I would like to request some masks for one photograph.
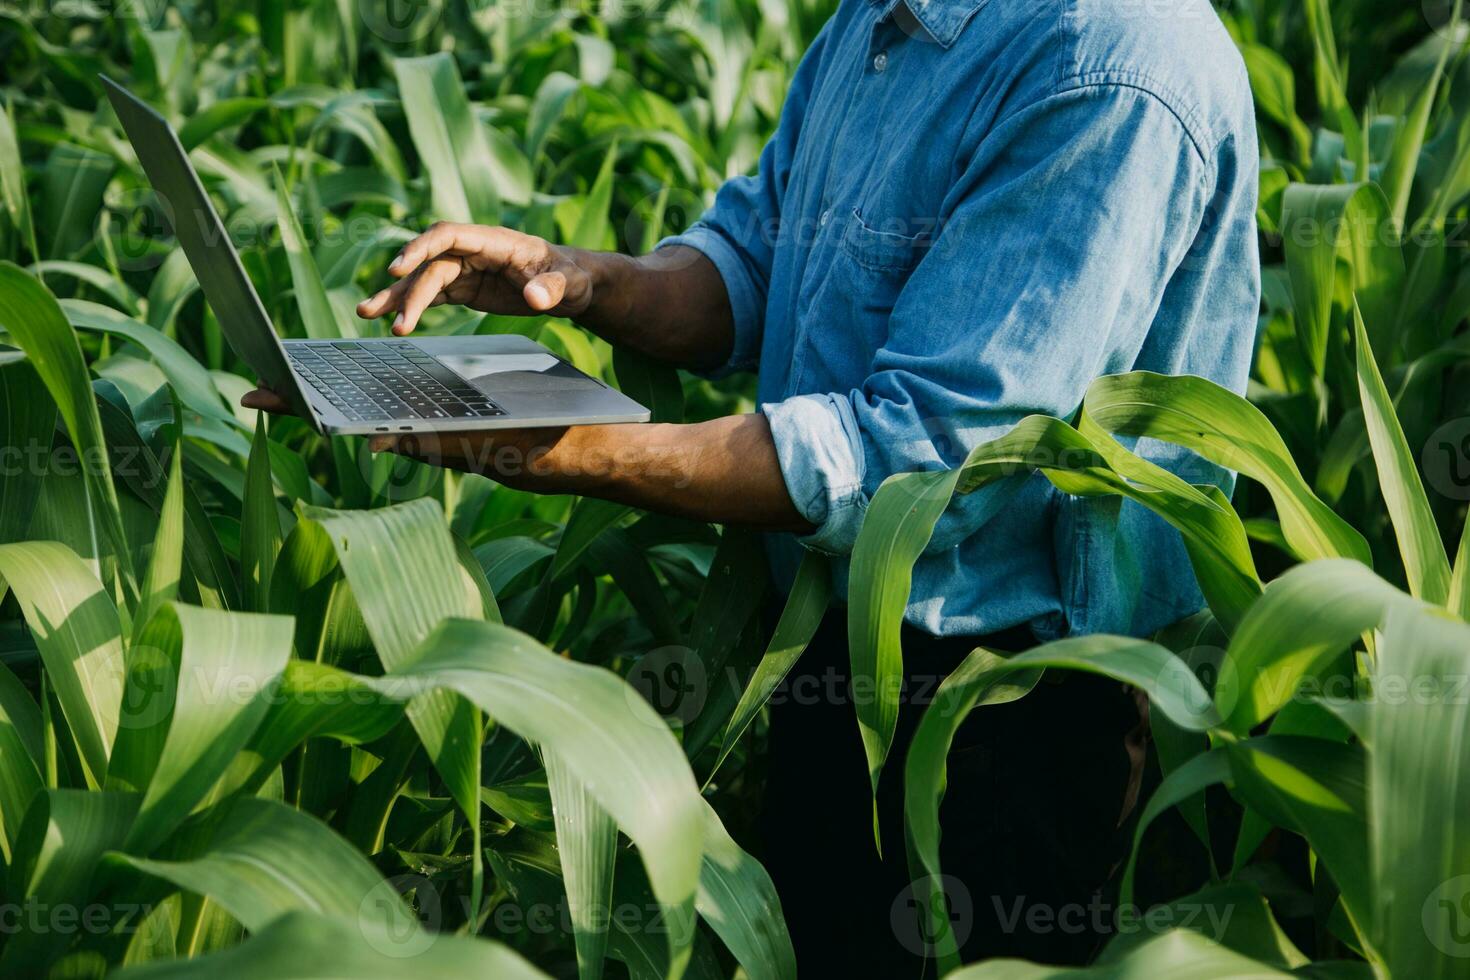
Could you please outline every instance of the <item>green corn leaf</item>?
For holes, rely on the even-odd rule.
[[[612,203],[614,166],[617,160],[618,146],[614,140],[605,158],[591,189],[581,204],[581,210],[574,227],[566,243],[576,248],[591,249],[603,249],[617,246],[609,215],[609,211]]]
[[[1368,145],[1361,126],[1346,97],[1346,73],[1340,60],[1335,40],[1331,13],[1326,0],[1306,0],[1304,7],[1314,47],[1314,74],[1317,91],[1317,100],[1323,111],[1335,115],[1345,142],[1348,155],[1362,174],[1368,168]]]
[[[1470,621],[1470,513],[1467,518],[1461,537],[1452,575],[1448,605],[1451,611],[1462,619]]]
[[[564,72],[554,71],[547,75],[538,88],[530,110],[526,131],[526,153],[534,166],[540,163],[552,130],[564,111],[572,96],[580,90],[581,82]]]
[[[687,957],[692,935],[692,911],[703,841],[702,805],[687,760],[665,724],[636,690],[608,671],[557,657],[526,635],[500,625],[451,619],[424,642],[416,656],[373,684],[393,697],[415,697],[436,689],[452,689],[477,705],[502,725],[554,754],[639,847],[655,894],[668,913],[669,942],[677,963]]]
[[[182,421],[180,417],[177,437],[170,454],[168,481],[148,567],[141,587],[139,605],[134,618],[133,631],[134,639],[159,608],[176,597],[182,573],[185,528],[184,487],[182,471],[183,446]]]
[[[241,125],[270,104],[270,100],[256,97],[234,97],[217,100],[201,111],[190,116],[178,131],[179,140],[186,151],[195,148],[222,130]]]
[[[36,370],[24,357],[0,362],[0,446],[5,447],[13,461],[0,475],[0,542],[20,541],[26,536],[42,485],[54,438],[57,413],[55,405]]]
[[[470,105],[452,55],[442,52],[418,58],[393,59],[393,66],[410,132],[428,177],[435,215],[443,220],[494,225],[500,224],[500,201],[496,186],[491,153],[483,130]]]
[[[1191,930],[1176,928],[1152,938],[1116,962],[1087,968],[1038,966],[1010,959],[998,959],[966,967],[948,975],[947,980],[1127,980],[1140,977],[1165,977],[1197,980],[1268,980],[1293,976],[1288,972],[1279,970],[1230,950]]]
[[[1290,971],[1307,966],[1311,961],[1292,942],[1278,923],[1266,898],[1254,884],[1227,882],[1208,886],[1158,907],[1153,923],[1160,921],[1196,932],[1234,952],[1281,970]],[[1158,934],[1163,926],[1151,926],[1121,931],[1111,939],[1097,959],[1098,964],[1116,963]]]
[[[930,918],[929,930],[938,929],[935,947],[942,964],[953,962],[956,949],[945,908],[945,897],[937,885],[941,873],[939,851],[940,828],[938,812],[945,785],[945,760],[958,726],[976,706],[1011,702],[1027,695],[1046,669],[1077,670],[1104,675],[1138,687],[1148,695],[1153,706],[1177,725],[1191,731],[1204,731],[1219,722],[1210,698],[1191,669],[1168,649],[1146,641],[1099,635],[1055,641],[1005,660],[985,648],[977,648],[944,680],[920,722],[908,752],[905,771],[905,815],[915,880],[927,880],[934,885],[924,906]]]
[[[699,913],[726,945],[747,976],[755,980],[774,980],[797,977],[795,954],[774,886],[765,868],[730,837],[715,810],[705,803],[705,847],[696,904]]]
[[[1164,777],[1142,810],[1137,821],[1128,860],[1121,879],[1119,901],[1124,905],[1133,903],[1133,883],[1140,846],[1145,832],[1159,816],[1171,808],[1180,807],[1186,802],[1199,797],[1209,786],[1228,782],[1230,773],[1229,760],[1223,749],[1214,749],[1192,757]]]
[[[146,787],[136,820],[127,837],[126,848],[133,853],[148,853],[165,839],[209,792],[265,717],[290,651],[292,624],[286,617],[212,610],[171,604],[164,606],[145,631],[144,643],[162,652],[170,664],[177,664],[176,697],[155,763],[149,757],[129,764],[129,769],[148,773]],[[118,745],[118,754],[136,755],[157,745],[155,734],[159,726],[142,724],[152,719],[127,714],[142,737]]]
[[[1363,536],[1311,492],[1283,440],[1260,410],[1236,394],[1199,377],[1168,377],[1145,371],[1101,378],[1091,384],[1083,404],[1090,418],[1115,435],[1152,437],[1183,446],[1220,465],[1262,483],[1275,504],[1283,533],[1294,550],[1305,559],[1351,557],[1371,565],[1370,551]]]
[[[124,594],[130,597],[134,589],[130,553],[110,468],[94,462],[106,459],[107,450],[86,364],[75,334],[52,293],[13,263],[0,262],[0,328],[4,328],[24,351],[52,396],[80,459],[92,461],[82,468],[88,496],[92,533],[107,543],[122,570]]]
[[[1375,346],[1386,352],[1394,349],[1398,339],[1392,332],[1403,290],[1405,272],[1402,251],[1396,244],[1389,202],[1376,184],[1360,183],[1328,186],[1292,184],[1283,195],[1282,237],[1292,289],[1295,320],[1302,351],[1320,377],[1324,372],[1338,289],[1338,263],[1345,263],[1351,272],[1351,285],[1361,304]]]
[[[805,650],[828,608],[832,591],[830,565],[824,556],[808,550],[804,555],[784,608],[764,654],[743,693],[724,731],[717,759],[707,780],[711,780],[741,737]]]
[[[328,738],[352,745],[371,742],[386,735],[403,717],[403,706],[363,683],[358,676],[321,663],[293,659],[288,661],[267,712],[244,749],[233,762],[216,795],[257,791],[291,751],[312,738]]]
[[[872,678],[874,697],[857,702],[858,723],[868,763],[871,788],[875,798],[883,766],[896,731],[898,707],[898,687],[893,681],[902,676],[901,628],[911,588],[913,566],[932,536],[935,524],[948,505],[962,472],[959,468],[944,471],[895,475],[886,479],[872,499],[853,552],[848,589],[848,627],[853,681]],[[875,844],[879,842],[876,808],[875,812]]]
[[[572,569],[592,542],[604,531],[633,511],[627,506],[589,497],[581,499],[577,502],[558,542],[555,556],[546,574],[549,581],[561,579]]]
[[[117,729],[125,672],[122,625],[115,604],[93,572],[71,551],[60,543],[42,541],[0,545],[0,594],[7,586],[15,596],[34,637],[50,681],[74,739],[89,783],[100,787],[107,769],[108,758]]]
[[[9,901],[27,901],[37,908],[79,907],[90,898],[92,881],[104,854],[120,845],[136,812],[138,799],[132,794],[66,789],[49,789],[34,798],[21,827],[10,872]],[[72,935],[57,929],[24,929],[11,934],[0,956],[0,971],[7,976],[45,975],[47,965],[59,955]]]
[[[1432,112],[1452,46],[1444,43],[1440,49],[1438,60],[1428,81],[1420,89],[1405,119],[1401,121],[1396,132],[1391,152],[1380,179],[1384,191],[1390,205],[1394,229],[1405,230],[1410,198]],[[1451,23],[1458,22],[1458,2]]]
[[[416,932],[410,942],[386,928],[366,922],[352,923],[311,911],[293,911],[277,917],[237,947],[197,958],[132,967],[117,974],[120,980],[205,980],[225,976],[240,980],[317,980],[329,976],[349,976],[359,980],[399,980],[408,972],[427,976],[495,978],[499,980],[544,980],[545,975],[504,945],[486,940],[449,935],[426,937]]]
[[[610,528],[591,542],[587,551],[588,566],[597,573],[610,576],[653,636],[662,645],[674,645],[680,642],[681,637],[677,619],[663,585],[656,576],[648,559],[625,529]]]
[[[17,138],[12,108],[8,103],[0,112],[0,206],[3,206],[11,224],[28,246],[35,247],[36,233],[31,218],[29,203],[24,180],[24,171]]]
[[[1275,51],[1261,44],[1241,44],[1240,51],[1248,72],[1258,112],[1284,128],[1291,137],[1297,163],[1305,165],[1310,161],[1311,145],[1311,131],[1297,113],[1295,79],[1291,66]]]
[[[1366,426],[1379,476],[1379,485],[1397,537],[1411,593],[1429,602],[1443,605],[1449,600],[1451,569],[1419,472],[1417,461],[1408,445],[1391,399],[1378,368],[1361,315],[1355,307],[1354,316],[1357,379]]]
[[[619,388],[625,394],[649,409],[654,422],[675,423],[684,421],[684,394],[677,370],[671,366],[657,362],[633,350],[620,346],[613,349],[613,365]]]
[[[137,857],[128,849],[113,852],[108,859],[215,901],[249,931],[262,929],[284,913],[300,910],[316,912],[353,927],[360,923],[388,929],[409,951],[432,944],[395,890],[359,852],[320,821],[280,803],[256,797],[240,797],[221,811],[212,811],[179,833],[156,858]]]
[[[1343,903],[1357,932],[1362,936],[1372,921],[1373,905],[1369,867],[1366,790],[1366,762],[1362,746],[1352,746],[1318,738],[1284,735],[1268,735],[1225,745],[1236,793],[1250,806],[1278,826],[1304,836],[1342,893]]]
[[[0,760],[4,760],[0,767],[0,851],[7,866],[13,861],[21,824],[31,801],[44,787],[40,771],[44,753],[41,715],[31,695],[9,668],[0,665]]]
[[[756,667],[756,648],[748,641],[752,623],[758,623],[761,604],[765,593],[768,566],[758,536],[747,530],[728,527],[723,531],[692,619],[687,646],[692,652],[691,659],[699,664],[708,682],[703,704],[685,702],[687,687],[677,682],[669,690],[662,685],[674,677],[641,675],[654,682],[653,697],[667,716],[674,715],[684,727],[683,740],[686,753],[693,759],[725,728],[742,693],[737,679]],[[697,711],[692,719],[686,717],[691,709]]]
[[[36,216],[36,230],[45,244],[46,258],[72,258],[93,240],[97,216],[102,209],[104,191],[115,169],[115,160],[110,156],[69,143],[58,143],[49,155],[42,173],[40,203]]]
[[[1367,705],[1369,754],[1368,826],[1373,884],[1372,943],[1393,975],[1430,978],[1454,976],[1455,964],[1446,952],[1459,949],[1464,937],[1456,929],[1470,866],[1470,829],[1465,825],[1470,808],[1470,783],[1465,776],[1466,754],[1470,745],[1470,708],[1459,692],[1464,688],[1466,651],[1470,649],[1470,627],[1430,610],[1398,607],[1388,613],[1372,674],[1377,696]]]
[[[272,476],[264,413],[258,413],[255,434],[246,469],[241,534],[241,564],[246,608],[258,612],[268,611],[271,589],[271,576],[282,538],[280,521]]]
[[[285,183],[278,168],[274,173],[278,225],[290,268],[297,308],[307,336],[314,339],[333,339],[345,336],[357,336],[349,317],[339,318],[327,294],[304,233],[293,209]]]
[[[552,803],[557,843],[573,932],[580,980],[597,980],[602,976],[613,900],[613,882],[618,834],[615,822],[553,751],[545,754],[547,783]]]
[[[186,479],[183,491],[185,516],[184,552],[200,603],[211,608],[237,608],[240,604],[234,573],[214,526],[195,492]],[[126,487],[152,509],[162,513],[165,498],[158,488],[168,485],[165,471],[141,436],[128,413],[105,399],[99,399],[97,403],[107,445],[114,458],[114,468]],[[125,459],[128,465],[119,465]]]
[[[79,262],[55,260],[33,262],[27,269],[44,282],[49,274],[53,281],[59,277],[72,277],[104,294],[128,316],[135,317],[140,313],[141,300],[137,293],[108,269]]]
[[[67,299],[59,301],[61,308],[71,325],[80,330],[93,331],[123,338],[145,349],[153,358],[185,406],[201,415],[233,425],[239,425],[232,411],[224,403],[212,377],[183,347],[160,330],[102,305],[83,300]]]
[[[1349,560],[1321,560],[1299,566],[1272,582],[1232,636],[1215,688],[1215,705],[1227,728],[1243,735],[1276,712],[1293,697],[1302,678],[1311,675],[1358,636],[1375,628],[1392,605],[1413,601],[1360,564]]]
[[[1043,415],[1028,417],[1007,435],[974,448],[962,466],[951,470],[896,475],[884,481],[870,504],[853,554],[848,593],[848,616],[853,676],[871,678],[875,696],[858,704],[857,713],[875,791],[897,722],[899,680],[902,669],[900,632],[910,589],[912,569],[954,493],[968,493],[1019,473],[1040,469],[1061,491],[1081,495],[1120,495],[1150,509],[1183,533],[1209,605],[1223,623],[1236,623],[1260,591],[1243,526],[1221,497],[1193,487],[1171,473],[1122,449],[1091,421],[1093,386],[1080,423],[1085,432]],[[1105,401],[1095,415],[1117,425],[1134,420]]]
[[[483,618],[485,605],[474,582],[460,569],[454,541],[438,504],[426,498],[369,512],[337,511],[305,507],[301,516],[322,526],[333,544],[343,571],[352,589],[382,664],[390,671],[403,664],[440,622],[450,617]],[[483,719],[471,704],[450,690],[433,690],[408,705],[408,716],[430,757],[468,821],[476,843],[472,856],[476,883],[473,903],[479,907],[481,878],[479,798]]]

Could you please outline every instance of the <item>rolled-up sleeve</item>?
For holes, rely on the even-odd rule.
[[[830,22],[809,47],[787,92],[778,128],[763,150],[755,175],[732,178],[722,185],[711,208],[683,234],[661,240],[655,249],[681,244],[702,252],[715,266],[723,280],[729,298],[734,326],[734,341],[731,353],[723,364],[703,374],[719,378],[736,371],[755,369],[759,360],[769,282],[782,224],[782,208],[814,80],[817,74],[830,27]]]
[[[973,447],[1003,435],[1028,414],[1071,416],[1090,382],[1101,374],[1129,370],[1142,348],[1171,276],[1184,260],[1205,216],[1213,173],[1189,126],[1159,97],[1133,86],[1101,83],[1057,93],[1012,114],[980,139],[946,201],[938,229],[893,305],[886,337],[862,386],[851,391],[799,396],[760,406],[770,425],[787,488],[797,509],[818,529],[802,543],[835,554],[851,553],[870,497],[890,474],[958,466]],[[937,528],[928,550],[948,549],[976,532],[1020,486],[1023,475],[957,499]]]

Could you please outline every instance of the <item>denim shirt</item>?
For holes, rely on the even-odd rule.
[[[1243,392],[1254,347],[1260,291],[1255,220],[1258,162],[1251,96],[1241,58],[1206,0],[843,0],[794,75],[777,132],[762,152],[757,175],[727,181],[709,211],[686,234],[667,240],[703,251],[724,277],[736,328],[732,356],[718,374],[758,368],[758,394],[792,501],[817,531],[804,539],[774,534],[768,548],[778,578],[788,580],[803,545],[835,555],[839,595],[867,505],[886,476],[952,466],[1032,413],[1071,417],[1095,377],[1134,370],[1198,375]],[[1179,533],[1138,505],[1115,498],[1072,498],[1032,472],[955,499],[915,567],[906,620],[936,635],[980,634],[1028,623],[1040,638],[1102,631],[1145,635],[1203,606]],[[1191,481],[1232,488],[1232,476],[1178,447],[1140,439],[1134,450]]]

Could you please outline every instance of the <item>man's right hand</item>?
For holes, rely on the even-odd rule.
[[[449,302],[496,314],[578,317],[587,311],[593,299],[593,274],[578,262],[578,251],[550,244],[539,238],[505,228],[438,222],[407,244],[387,268],[399,281],[358,304],[357,314],[369,320],[397,312],[391,331],[401,337],[414,331],[425,308]]]
[[[733,345],[733,318],[724,283],[714,264],[696,249],[674,245],[640,257],[564,247],[506,228],[440,222],[406,244],[387,269],[399,281],[358,304],[357,315],[370,320],[396,312],[391,332],[401,337],[414,331],[427,307],[452,302],[492,314],[528,316],[546,315],[570,318],[612,343],[626,346],[661,361],[692,368],[712,368],[727,360]]]

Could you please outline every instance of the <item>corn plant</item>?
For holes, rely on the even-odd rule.
[[[762,632],[763,557],[753,536],[584,500],[530,497],[476,476],[447,474],[233,407],[251,382],[231,355],[95,81],[99,70],[122,79],[175,122],[284,336],[383,335],[350,313],[398,245],[432,219],[497,222],[578,246],[644,250],[695,214],[723,178],[750,169],[776,118],[790,71],[830,10],[827,3],[681,3],[599,10],[430,2],[393,21],[360,4],[266,2],[0,10],[0,422],[0,899],[23,923],[0,931],[0,973],[272,976],[603,974],[610,958],[631,976],[793,976],[795,960],[768,874],[743,848],[764,704],[804,649],[831,598],[825,561],[809,555],[770,637]],[[1026,695],[1045,670],[1101,672],[1149,696],[1161,782],[1143,805],[1122,887],[1125,904],[1146,886],[1151,836],[1177,813],[1209,869],[1197,892],[1145,900],[1236,909],[1226,928],[1120,934],[1099,956],[1099,974],[1238,976],[1326,970],[1414,977],[1458,974],[1466,890],[1465,709],[1453,689],[1470,647],[1470,560],[1455,461],[1463,395],[1470,271],[1456,245],[1470,187],[1470,70],[1457,5],[1428,33],[1414,12],[1363,2],[1240,0],[1222,9],[1251,72],[1262,129],[1265,308],[1249,399],[1195,379],[1136,374],[1098,379],[1073,419],[1031,418],[951,471],[895,475],[874,497],[853,561],[848,603],[853,666],[883,693],[903,664],[898,632],[912,565],[950,500],[999,479],[1047,479],[1062,492],[1147,506],[1182,533],[1209,608],[1153,638],[1074,637],[1008,658],[978,649],[944,685],[905,759],[887,758],[899,704],[860,704],[855,722],[873,770],[904,768],[910,863],[940,969],[959,968],[943,886],[938,811],[949,739],[968,713]],[[424,319],[428,333],[524,331],[676,422],[749,408],[747,388],[683,378],[555,319],[508,321],[441,307]],[[1139,436],[1167,440],[1242,475],[1235,499],[1157,468],[1126,448]],[[999,962],[962,968],[978,976],[1047,976],[1045,967]],[[1282,854],[1307,854],[1306,873],[1272,877]]]

